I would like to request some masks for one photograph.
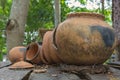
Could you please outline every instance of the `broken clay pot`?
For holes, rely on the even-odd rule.
[[[30,63],[24,61],[20,61],[18,62],[17,62],[13,64],[8,68],[11,69],[29,69],[34,67],[35,66]]]
[[[40,44],[36,42],[33,42],[29,44],[26,50],[25,57],[25,61],[32,62],[30,63],[37,64],[41,64],[42,63],[40,55],[41,49],[41,45]]]

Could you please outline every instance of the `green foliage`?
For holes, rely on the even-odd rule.
[[[27,24],[29,27],[25,29],[28,30],[28,28],[32,30],[30,31],[35,30],[36,30],[41,27],[47,28],[45,27],[49,28],[53,27],[54,21],[54,15],[53,4],[52,0],[31,0],[28,14]]]
[[[49,29],[54,27],[54,16],[53,1],[51,0],[31,0],[30,3],[28,15],[27,20],[27,24],[25,33],[26,35],[25,34],[25,39],[24,44],[27,44],[33,41],[39,41],[38,34],[39,33],[38,30],[40,28],[49,28]]]
[[[84,7],[72,7],[71,10],[73,12],[91,12],[98,13],[102,14],[102,10],[100,6],[101,6],[101,3],[99,2],[95,4],[100,7],[97,8],[89,9],[86,7],[87,3],[88,0],[77,0],[75,0],[80,2],[80,4]],[[112,4],[110,6],[110,2],[113,0],[105,0],[106,5],[107,3],[107,8],[105,7],[104,11],[105,21],[111,25],[112,25],[112,21],[111,18],[112,14],[111,16],[112,10],[111,8]],[[89,0],[90,1],[93,3],[95,2],[93,0]],[[105,4],[104,3],[104,5],[105,5]]]
[[[81,4],[85,5],[87,1],[85,0],[78,0]]]
[[[111,20],[112,15],[111,14],[112,10],[110,9],[106,9],[108,10],[104,10],[105,20],[105,21],[111,25],[112,25],[112,18]]]
[[[2,55],[5,54],[6,54],[6,47],[5,34],[5,30],[6,22],[7,22],[10,11],[10,7],[12,3],[12,1],[10,0],[0,0],[0,36],[1,34],[0,39],[0,60],[2,60]]]
[[[0,53],[0,60],[1,62],[3,58],[3,54],[1,53]]]
[[[61,3],[61,21],[65,20],[67,14],[71,12],[71,10],[67,4],[65,0],[62,0]]]

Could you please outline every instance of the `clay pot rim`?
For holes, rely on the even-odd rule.
[[[32,59],[27,58],[26,54],[27,56],[27,49],[26,51],[24,59],[25,58],[24,60],[28,62],[30,62],[34,60],[35,58],[36,60],[36,58],[39,54],[40,49],[38,48],[40,47],[38,43],[36,42],[32,42],[32,44],[37,45],[38,50],[35,54]],[[27,48],[29,48],[30,45],[29,44]]]
[[[105,18],[102,14],[89,12],[75,12],[71,13],[68,13],[67,15],[67,19],[75,17],[88,17],[97,18],[103,20],[105,20]]]

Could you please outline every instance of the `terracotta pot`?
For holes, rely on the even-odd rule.
[[[114,32],[111,26],[108,25],[104,20],[104,16],[100,15],[101,14],[89,13],[70,13],[72,14],[68,14],[67,19],[60,24],[59,25],[54,31],[54,37],[53,42],[56,47],[58,52],[59,52],[59,57],[65,62],[63,63],[71,64],[84,65],[101,64],[105,62],[111,55],[113,51],[114,47],[112,46],[114,46],[116,42]]]
[[[13,48],[9,51],[8,55],[8,59],[13,63],[20,61],[23,61],[24,59],[24,55],[26,51],[26,47],[22,46],[18,46]]]
[[[52,33],[53,35],[53,31],[47,31],[44,36],[43,41],[42,48],[42,52],[41,57],[43,58],[41,58],[43,62],[47,64],[60,63],[61,61],[59,57],[58,58],[58,53],[54,47],[53,48],[52,38],[53,40],[52,36],[53,37]]]
[[[52,62],[52,58],[51,60],[50,54],[49,41],[50,34],[46,34],[51,32],[48,32],[50,31],[46,32],[43,38],[42,50],[42,54],[43,53],[41,57],[42,57],[42,61],[47,64],[53,63]],[[51,37],[52,39],[52,36]]]
[[[25,60],[34,64],[41,64],[42,62],[40,57],[41,45],[37,44],[39,43],[33,42],[29,44],[27,48],[25,56]]]

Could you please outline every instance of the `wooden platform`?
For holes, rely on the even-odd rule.
[[[11,63],[9,62],[0,62],[0,80],[120,80],[120,70],[112,67],[110,67],[111,73],[104,73],[98,74],[82,73],[81,72],[79,73],[80,72],[77,73],[73,71],[72,72],[62,71],[60,66],[56,65],[45,65],[41,67],[42,66],[36,66],[35,68],[31,69],[19,69],[13,70],[9,69],[9,67]]]

